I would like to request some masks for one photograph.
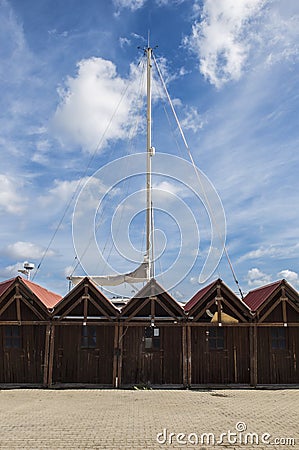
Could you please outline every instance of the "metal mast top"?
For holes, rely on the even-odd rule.
[[[147,162],[146,191],[146,260],[148,264],[147,275],[147,280],[151,279],[154,275],[153,247],[152,236],[153,238],[152,221],[152,215],[153,211],[152,206],[152,168],[151,159],[154,154],[154,148],[152,147],[151,136],[151,99],[152,55],[152,49],[149,45],[145,49],[145,53],[147,57]]]

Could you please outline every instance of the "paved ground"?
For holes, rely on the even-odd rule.
[[[246,450],[259,449],[299,449],[299,390],[218,390],[212,391],[154,390],[47,390],[23,389],[25,390],[0,390],[0,448],[5,449],[132,449],[170,449],[174,448],[207,450],[214,449]],[[211,433],[209,444],[203,433]],[[229,429],[232,434],[223,436],[221,444],[221,433],[228,433]],[[251,444],[250,439],[259,440],[259,444]],[[276,438],[281,439],[281,444],[274,443]],[[262,443],[262,435],[269,444]],[[295,445],[287,439],[295,438]],[[214,438],[216,445],[211,445]]]

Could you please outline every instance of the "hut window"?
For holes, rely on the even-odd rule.
[[[209,349],[212,350],[223,350],[224,348],[224,329],[220,327],[214,327],[209,329],[207,333],[208,335]]]
[[[159,350],[160,348],[160,329],[155,327],[146,327],[144,336],[145,350]]]
[[[272,349],[277,350],[282,350],[286,349],[286,332],[285,328],[284,328],[278,327],[280,328],[273,328],[271,329]]]
[[[5,347],[8,348],[21,348],[21,336],[20,327],[16,325],[12,325],[14,326],[6,326],[5,329]]]
[[[81,344],[81,348],[96,348],[97,342],[96,327],[94,326],[84,326],[82,327]]]

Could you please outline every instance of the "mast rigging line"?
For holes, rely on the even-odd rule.
[[[200,184],[206,201],[210,208],[210,204],[207,197],[206,193],[199,176],[198,171],[196,166],[191,152],[186,139],[182,128],[177,115],[173,104],[168,91],[161,72],[154,54],[152,54],[154,63],[165,93],[169,103],[177,125],[183,141],[188,154],[190,160],[195,172],[197,178]],[[230,258],[228,252],[225,242],[224,243],[224,252],[230,268],[234,280],[240,293],[242,301],[245,298],[239,284],[238,280]],[[217,232],[219,237],[221,238],[219,231],[216,225]],[[209,211],[213,214],[211,207]]]
[[[58,223],[40,260],[32,277],[32,282],[37,275],[44,260],[59,230],[73,201],[78,194],[89,169],[95,157],[102,145],[104,141],[106,135],[109,130],[113,120],[131,84],[127,83],[123,91],[119,101],[116,106],[104,131],[99,141],[90,157],[86,166],[80,177],[77,185],[69,201],[67,202],[62,215]],[[138,67],[142,61],[141,58],[136,66]]]

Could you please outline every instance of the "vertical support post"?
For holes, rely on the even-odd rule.
[[[21,323],[21,311],[20,300],[20,296],[15,296],[16,300],[16,307],[17,315],[17,319],[20,325]]]
[[[252,386],[256,386],[258,382],[258,365],[257,344],[257,324],[255,323],[254,322],[250,328],[250,383]]]
[[[55,327],[52,323],[51,328],[50,341],[49,360],[48,376],[48,380],[47,384],[49,388],[52,384],[53,380],[53,369],[54,357],[55,333]]]
[[[115,323],[114,334],[114,343],[113,362],[113,387],[118,388],[119,386],[118,368],[119,350],[118,342],[119,340],[119,322]]]
[[[182,347],[183,371],[182,375],[183,379],[183,386],[186,387],[188,386],[188,365],[187,358],[188,360],[187,350],[187,346],[186,325],[185,322],[182,326]]]
[[[223,297],[221,295],[221,290],[220,286],[217,286],[217,295],[215,299],[215,302],[216,300],[218,311],[217,309],[218,315],[218,324],[221,325],[222,325],[222,303]]]
[[[191,341],[192,337],[191,330],[191,326],[189,323],[187,326],[187,368],[188,386],[192,387],[191,386],[192,382],[192,353],[191,348],[192,350]]]
[[[16,283],[16,293],[14,297],[16,302],[16,307],[17,319],[19,323],[20,325],[21,323],[21,310],[20,299],[22,298],[20,294],[19,283]]]
[[[121,386],[122,382],[122,367],[123,349],[123,326],[121,323],[119,327],[118,344],[118,365],[117,370],[118,382],[118,386]]]
[[[282,306],[283,320],[284,324],[287,324],[287,314],[286,301],[287,299],[285,293],[285,288],[286,287],[282,286],[282,297],[281,295]]]
[[[151,315],[151,320],[154,320],[155,318],[155,297],[150,297],[150,301]]]
[[[87,321],[88,311],[88,298],[89,298],[88,296],[84,296],[83,299],[83,310],[84,320],[83,318],[85,325]]]
[[[45,338],[45,345],[44,360],[43,379],[43,386],[46,387],[47,387],[48,383],[48,378],[49,358],[50,339],[51,331],[51,325],[49,324],[48,323],[46,327]]]

